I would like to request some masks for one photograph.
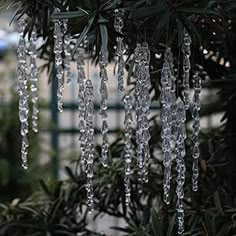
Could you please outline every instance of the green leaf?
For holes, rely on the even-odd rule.
[[[152,230],[154,234],[154,236],[163,236],[163,231],[162,224],[155,209],[152,209],[151,213],[152,219]]]
[[[105,49],[107,49],[108,45],[108,35],[107,28],[105,24],[101,24],[99,25],[100,31],[100,32],[102,43],[102,47]]]
[[[169,223],[168,231],[167,232],[167,236],[171,236],[173,231],[176,219],[176,214],[174,214],[171,219]]]
[[[73,55],[74,55],[77,49],[80,45],[84,38],[86,36],[90,29],[93,23],[95,18],[95,14],[93,14],[89,20],[87,25],[84,29],[80,35],[80,36],[77,41],[76,44],[73,49],[72,54]]]
[[[54,14],[50,17],[53,19],[69,19],[74,18],[83,17],[90,14],[89,13],[89,12],[86,11],[81,9],[82,10],[77,11],[67,12],[58,12],[52,13]]]
[[[180,12],[182,12],[194,14],[200,14],[213,15],[217,15],[218,17],[218,14],[212,10],[203,8],[199,9],[200,8],[181,8],[177,10]]]

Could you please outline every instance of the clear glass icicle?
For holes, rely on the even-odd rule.
[[[191,47],[190,49],[191,43],[191,38],[189,34],[185,28],[184,27],[183,34],[183,43],[182,47],[183,59],[183,99],[186,111],[188,108],[189,110],[190,98],[190,85],[189,81],[191,65],[190,59],[191,53]]]
[[[86,129],[86,137],[85,158],[85,171],[87,179],[86,182],[87,197],[88,201],[88,206],[89,212],[92,212],[94,207],[94,202],[93,181],[93,167],[95,151],[94,129],[94,118],[95,114],[94,103],[94,90],[91,79],[87,79],[85,83],[85,103],[86,109],[85,113]]]
[[[62,57],[63,47],[62,26],[62,21],[57,19],[55,19],[54,22],[54,45],[55,63],[56,72],[57,82],[57,90],[58,108],[59,112],[62,112],[63,110],[63,105],[62,98],[63,100],[64,82],[64,78],[63,59]]]
[[[63,29],[64,38],[64,42],[63,46],[65,58],[64,56],[64,72],[65,78],[67,83],[70,83],[72,78],[71,68],[70,67],[70,63],[72,59],[72,55],[70,45],[71,39],[71,35],[67,33],[68,27],[68,20],[66,19],[64,19],[62,23]]]
[[[184,203],[183,205],[184,194],[185,172],[186,172],[185,161],[186,150],[185,150],[186,128],[185,129],[186,113],[184,103],[180,100],[177,104],[177,126],[176,147],[176,160],[177,180],[176,178],[177,185],[176,189],[177,199],[176,207],[177,213],[178,230],[178,234],[182,234],[184,231]]]
[[[117,61],[118,67],[118,89],[120,92],[124,92],[124,69],[125,65],[124,54],[124,49],[123,37],[118,36],[116,39],[117,42],[116,55],[118,59]],[[116,31],[120,34],[124,33],[122,31],[122,30],[124,26],[123,18],[123,14],[122,10],[118,9],[116,9],[115,12],[114,27]]]
[[[133,98],[128,94],[126,94],[123,100],[125,108],[125,118],[124,122],[125,128],[125,149],[124,153],[125,165],[125,176],[124,180],[125,190],[125,204],[129,206],[131,194],[130,183],[131,168],[132,156],[132,140],[131,142],[132,134],[132,124],[133,120],[132,116]]]
[[[199,174],[198,163],[200,154],[199,145],[199,140],[200,124],[200,120],[199,111],[201,107],[200,99],[201,87],[201,77],[200,77],[198,72],[196,72],[193,77],[193,86],[194,90],[193,101],[193,108],[192,112],[193,124],[193,132],[192,136],[193,146],[193,154],[192,152],[193,161],[192,172],[193,170],[192,181],[192,187],[193,191],[197,191],[198,189],[198,178]]]
[[[101,101],[101,105],[100,114],[102,118],[102,127],[101,129],[103,142],[102,140],[102,154],[101,152],[102,159],[102,163],[104,167],[107,167],[108,163],[108,135],[107,137],[108,129],[108,124],[107,120],[108,116],[107,112],[108,100],[108,92],[107,85],[108,77],[107,73],[108,59],[108,51],[102,47],[99,55],[100,75],[101,83],[100,87]]]
[[[77,81],[79,89],[78,98],[79,121],[80,140],[81,160],[82,163],[85,164],[85,152],[87,139],[86,134],[86,119],[85,121],[86,116],[86,112],[85,95],[85,79],[86,81],[84,66],[85,65],[84,58],[84,53],[82,49],[78,49],[76,57],[77,63],[78,78]]]
[[[162,87],[161,92],[160,101],[162,105],[161,118],[161,122],[162,126],[161,130],[162,146],[163,153],[164,177],[163,183],[164,193],[164,202],[169,205],[170,202],[170,189],[172,176],[171,169],[173,160],[175,157],[173,150],[175,149],[176,131],[177,114],[177,110],[175,90],[175,83],[176,77],[175,79],[173,68],[173,56],[170,49],[168,48],[165,53],[163,67],[161,73],[161,83]]]
[[[143,181],[148,183],[148,168],[150,156],[149,141],[151,137],[149,131],[149,121],[148,117],[150,112],[149,109],[151,102],[149,94],[150,78],[149,68],[150,58],[150,51],[147,43],[137,44],[134,54],[135,66],[134,77],[136,78],[135,95],[136,100],[135,105],[137,125],[136,130],[136,141],[137,149],[136,147],[137,157],[137,161],[139,169],[138,174],[138,178],[142,186]],[[142,190],[140,187],[140,193]]]
[[[20,35],[18,47],[17,52],[18,65],[17,66],[18,87],[19,97],[19,117],[21,124],[21,130],[22,142],[21,151],[22,165],[24,169],[28,169],[28,163],[27,159],[28,153],[28,147],[29,145],[27,136],[28,132],[28,123],[29,107],[28,103],[27,82],[27,63],[26,56],[27,52],[25,38],[24,40],[25,18],[23,17],[22,16],[18,23],[18,30]]]
[[[28,52],[30,56],[30,76],[31,88],[31,97],[33,106],[32,117],[32,128],[34,132],[38,132],[38,116],[39,112],[38,103],[38,74],[37,61],[36,63],[37,57],[37,51],[36,46],[37,40],[37,36],[35,26],[31,34],[30,42],[28,50]]]

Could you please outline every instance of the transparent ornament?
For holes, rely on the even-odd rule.
[[[64,77],[63,60],[62,56],[63,50],[63,40],[62,25],[62,21],[57,19],[55,19],[54,22],[54,48],[55,60],[55,64],[57,83],[57,90],[58,108],[59,112],[62,112],[63,110],[63,105],[62,98],[63,100],[64,82]]]
[[[189,34],[185,28],[184,27],[183,34],[183,43],[182,47],[183,59],[183,99],[185,106],[185,110],[189,109],[190,99],[190,87],[189,80],[191,65],[190,59],[191,53],[191,47],[190,49],[191,43],[191,38]]]
[[[101,83],[100,89],[101,99],[101,103],[100,114],[102,118],[102,131],[101,129],[103,139],[102,144],[102,153],[101,157],[102,165],[105,167],[107,167],[108,163],[108,151],[109,153],[108,147],[108,143],[107,134],[109,129],[107,120],[108,116],[107,113],[108,93],[107,84],[108,78],[107,74],[108,58],[108,51],[102,47],[99,56],[100,75]]]
[[[26,24],[26,20],[24,16],[19,19],[18,24],[18,31],[20,36],[17,51],[17,58],[18,62],[17,69],[18,87],[19,99],[19,117],[21,124],[21,132],[22,140],[21,151],[22,167],[25,169],[29,168],[28,167],[28,147],[29,145],[27,136],[28,132],[28,120],[29,114],[28,95],[27,91],[28,87],[27,82],[27,52],[26,43],[24,37],[24,32]]]
[[[124,69],[125,65],[124,54],[125,47],[123,41],[123,37],[117,36],[119,37],[116,37],[117,44],[116,51],[117,60],[118,70],[118,90],[123,93],[124,91]],[[116,9],[115,12],[114,27],[116,31],[120,34],[124,33],[123,32],[124,23],[123,20],[123,11],[120,9]]]
[[[192,138],[193,144],[193,154],[192,152],[193,161],[192,172],[193,170],[192,179],[192,187],[193,191],[197,191],[198,189],[198,182],[199,170],[198,165],[200,153],[199,145],[199,141],[200,123],[200,119],[199,112],[201,104],[200,102],[201,84],[201,77],[200,77],[198,72],[195,72],[194,76],[193,77],[193,87],[194,91],[193,100],[193,108],[192,112],[193,124],[193,134]]]
[[[28,52],[30,56],[30,77],[31,87],[30,85],[31,91],[31,99],[33,104],[32,119],[32,128],[34,132],[38,132],[38,116],[39,112],[38,105],[38,71],[36,59],[37,59],[37,51],[36,47],[37,41],[37,36],[35,27],[34,27],[31,34],[30,42],[28,50]]]
[[[136,131],[136,143],[137,147],[136,151],[137,155],[137,163],[139,168],[138,175],[138,179],[141,185],[140,192],[143,184],[143,182],[148,182],[148,172],[150,155],[149,144],[150,135],[149,130],[149,121],[148,123],[149,108],[151,103],[149,95],[150,77],[149,69],[150,57],[150,51],[146,42],[142,44],[138,44],[134,52],[134,62],[135,60],[134,76],[136,80],[135,93],[135,107],[137,124]]]

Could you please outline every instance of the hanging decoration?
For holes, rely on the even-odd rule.
[[[100,87],[101,101],[101,106],[100,113],[102,120],[102,126],[101,130],[102,134],[102,154],[101,152],[102,160],[102,165],[107,168],[108,162],[108,138],[107,134],[109,129],[108,128],[108,124],[107,120],[108,116],[107,112],[108,100],[108,92],[106,82],[107,84],[108,78],[107,72],[108,58],[108,51],[104,48],[102,46],[99,56],[100,75],[101,83]]]
[[[136,80],[135,93],[135,99],[136,97],[135,105],[137,125],[136,132],[136,143],[137,161],[139,169],[138,174],[138,178],[142,186],[143,182],[148,182],[148,166],[150,155],[149,145],[149,141],[151,137],[149,131],[149,121],[148,117],[149,113],[149,108],[151,103],[149,94],[150,78],[149,69],[150,55],[150,51],[147,43],[137,44],[134,54],[135,67],[134,76]],[[142,187],[138,190],[141,192],[142,191]]]
[[[162,144],[162,148],[164,155],[163,159],[164,169],[164,178],[163,182],[164,192],[164,200],[166,204],[170,204],[170,188],[172,176],[171,169],[173,161],[175,157],[174,149],[175,151],[176,122],[177,116],[175,88],[175,79],[173,67],[173,55],[170,49],[171,48],[167,48],[164,58],[164,62],[161,74],[161,83],[162,87],[160,99],[162,106],[161,116],[162,128],[161,132]]]
[[[62,25],[62,21],[57,19],[55,19],[54,22],[54,51],[53,49],[55,56],[55,64],[57,83],[57,92],[58,106],[58,110],[59,112],[63,112],[63,102],[62,102],[64,87],[64,77],[63,60],[62,56],[63,50],[63,45],[64,47],[63,40]]]
[[[122,30],[124,26],[123,18],[123,11],[119,9],[116,9],[115,12],[114,27],[116,31],[116,32],[120,34],[116,39],[117,42],[116,55],[118,59],[117,61],[118,67],[118,90],[123,93],[124,91],[124,70],[125,66],[124,53],[124,49],[125,49],[123,41],[123,37],[119,36],[123,34]]]
[[[38,105],[38,74],[37,61],[36,63],[37,57],[37,51],[36,46],[37,40],[37,36],[35,27],[34,27],[31,34],[30,42],[28,52],[30,56],[30,77],[31,87],[30,85],[31,91],[31,97],[33,106],[32,115],[32,128],[34,132],[38,132],[38,116],[39,112]]]
[[[193,191],[197,191],[198,189],[198,180],[199,172],[198,165],[198,161],[200,154],[199,145],[199,141],[200,123],[200,119],[199,112],[201,105],[200,101],[201,85],[201,77],[200,77],[198,72],[196,71],[193,77],[193,87],[194,91],[193,100],[193,108],[192,112],[193,124],[193,132],[192,136],[193,146],[193,155],[192,153],[193,159],[193,164],[192,169],[193,173],[192,180],[192,187]]]
[[[78,100],[79,120],[80,141],[81,158],[81,161],[84,165],[85,163],[85,159],[86,141],[87,143],[86,136],[86,113],[85,94],[85,82],[86,80],[84,68],[85,63],[84,60],[84,54],[81,48],[77,52],[76,58],[77,62],[78,79],[77,82],[79,87]]]
[[[191,65],[190,59],[191,53],[191,47],[190,49],[191,42],[191,38],[189,34],[185,28],[184,27],[183,34],[183,43],[182,47],[183,59],[183,99],[186,111],[188,108],[189,110],[190,98],[190,85],[189,81]]]
[[[63,45],[63,49],[65,57],[64,58],[64,72],[65,78],[68,84],[69,82],[70,84],[72,77],[70,65],[70,63],[72,60],[71,48],[70,47],[71,37],[69,33],[67,33],[68,27],[68,20],[66,19],[64,19],[62,23],[64,40]]]
[[[26,23],[26,21],[25,17],[23,17],[19,20],[18,25],[19,35],[20,35],[18,47],[17,51],[18,57],[17,73],[18,81],[19,103],[19,117],[21,124],[21,128],[22,144],[21,149],[22,167],[25,169],[29,168],[28,167],[28,162],[27,158],[28,154],[28,147],[29,145],[27,136],[28,132],[28,121],[29,111],[27,87],[27,51],[26,44],[24,36],[24,32]]]
[[[186,132],[185,124],[186,118],[186,113],[184,103],[180,100],[177,104],[177,119],[176,146],[176,162],[177,180],[176,178],[177,185],[176,189],[177,199],[176,207],[177,213],[178,229],[178,233],[181,234],[184,232],[184,207],[183,202],[184,194],[185,172],[186,172],[185,161],[184,159],[186,154],[185,146]]]
[[[125,204],[128,206],[130,202],[131,193],[130,184],[131,167],[132,157],[132,140],[131,142],[132,134],[132,124],[133,120],[132,116],[133,100],[132,95],[131,97],[128,93],[124,96],[123,103],[124,101],[125,113],[125,118],[124,122],[125,128],[125,148],[124,152],[125,166],[125,175],[124,179],[125,191]]]

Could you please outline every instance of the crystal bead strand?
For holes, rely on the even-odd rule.
[[[135,94],[136,99],[135,103],[136,117],[137,122],[136,135],[136,141],[137,149],[136,147],[137,157],[137,161],[139,169],[138,174],[138,179],[141,184],[148,181],[148,164],[150,156],[149,145],[150,136],[149,129],[149,121],[148,119],[150,103],[149,91],[150,79],[149,68],[150,56],[150,52],[147,43],[143,43],[143,45],[137,44],[134,54],[135,66],[135,70],[134,75],[136,79]],[[142,191],[140,188],[140,192]]]
[[[184,195],[185,171],[186,173],[185,161],[184,159],[186,152],[185,148],[186,130],[185,126],[186,116],[185,106],[183,102],[179,101],[177,105],[177,129],[176,150],[176,160],[177,180],[176,178],[177,185],[176,189],[177,199],[176,208],[177,212],[178,230],[178,234],[182,234],[184,230],[184,207],[183,203]]]
[[[70,46],[71,38],[70,34],[67,33],[68,25],[68,21],[66,18],[64,21],[63,19],[64,42],[63,47],[65,56],[64,61],[64,72],[65,78],[68,84],[69,83],[71,82],[72,75],[71,72],[70,63],[72,59],[71,49]]]
[[[54,40],[55,38],[54,44],[55,62],[56,71],[56,75],[58,82],[57,89],[58,107],[59,112],[62,112],[63,110],[63,102],[62,102],[64,87],[64,72],[62,64],[63,64],[62,51],[63,53],[63,45],[62,30],[61,28],[62,24],[61,20],[56,19],[55,21],[54,19]]]
[[[86,184],[87,195],[89,212],[93,212],[94,202],[94,198],[93,200],[94,195],[93,188],[93,166],[95,151],[94,130],[94,117],[95,113],[94,106],[94,90],[91,79],[87,79],[85,83],[85,102],[86,110],[85,114],[86,128],[86,135],[85,162],[85,171],[87,179]]]
[[[77,82],[79,87],[78,100],[79,120],[80,141],[81,158],[81,161],[84,165],[85,163],[85,159],[86,141],[87,143],[86,134],[86,122],[85,118],[86,113],[85,94],[85,79],[86,81],[84,66],[85,65],[84,58],[84,53],[80,48],[77,52],[76,58],[77,62],[78,79]]]
[[[174,158],[172,151],[174,147],[172,147],[175,143],[175,137],[173,137],[175,134],[174,129],[173,129],[176,122],[176,111],[175,98],[176,100],[175,91],[175,87],[174,83],[175,79],[173,72],[173,56],[169,48],[165,52],[164,62],[163,67],[161,73],[161,83],[162,87],[160,101],[162,104],[161,119],[162,127],[161,132],[162,144],[162,148],[164,156],[163,158],[164,172],[163,189],[164,187],[164,202],[169,205],[170,201],[170,188],[172,175],[171,172],[172,162]]]
[[[130,185],[130,181],[132,156],[132,144],[131,140],[132,136],[132,120],[133,122],[132,113],[133,101],[132,96],[131,96],[128,94],[126,94],[123,100],[125,108],[125,118],[124,122],[125,128],[125,152],[124,156],[125,160],[125,176],[124,180],[125,190],[125,204],[128,206],[130,202],[131,192]]]
[[[102,47],[100,53],[99,57],[100,73],[101,84],[100,88],[101,100],[101,105],[100,114],[102,118],[102,126],[101,130],[103,138],[102,149],[102,154],[101,152],[102,158],[102,163],[104,167],[107,167],[108,163],[108,139],[107,135],[108,131],[108,124],[107,120],[108,116],[107,112],[108,92],[106,82],[107,84],[108,78],[107,72],[108,58],[108,51],[106,50]]]
[[[198,160],[200,155],[199,144],[199,138],[198,138],[200,130],[200,122],[199,111],[201,106],[200,102],[201,84],[201,78],[198,73],[199,72],[196,72],[193,77],[193,86],[194,90],[193,101],[193,109],[192,113],[193,123],[193,132],[192,139],[194,147],[193,148],[193,155],[192,153],[193,159],[193,164],[192,169],[193,173],[192,180],[192,187],[193,191],[197,191],[198,189],[198,179],[199,173],[198,164]]]
[[[18,24],[18,28],[20,36],[19,41],[17,52],[18,59],[17,72],[18,81],[19,103],[19,117],[21,124],[21,128],[22,144],[21,149],[22,167],[25,169],[29,168],[28,167],[27,159],[28,151],[28,147],[29,145],[27,136],[28,132],[28,120],[29,108],[28,104],[27,83],[27,72],[26,47],[26,43],[24,38],[25,20],[23,16],[19,21]]]
[[[119,36],[119,37],[116,38],[117,44],[116,55],[118,59],[118,89],[120,92],[124,92],[124,69],[125,65],[124,56],[124,49],[123,38]],[[122,30],[124,26],[124,23],[122,18],[123,14],[122,10],[116,9],[115,12],[114,27],[116,31],[120,34],[124,33],[122,31]]]
[[[183,99],[186,111],[188,108],[189,110],[190,96],[190,86],[189,81],[191,65],[190,59],[191,53],[191,47],[190,49],[191,42],[191,38],[186,29],[184,27],[183,34],[183,44],[182,48],[183,58]]]
[[[38,106],[38,71],[36,59],[37,59],[37,49],[36,51],[37,36],[35,27],[34,27],[31,35],[29,47],[28,52],[30,56],[30,72],[31,90],[32,102],[33,106],[32,117],[32,128],[34,132],[38,132],[38,115],[39,111]]]

